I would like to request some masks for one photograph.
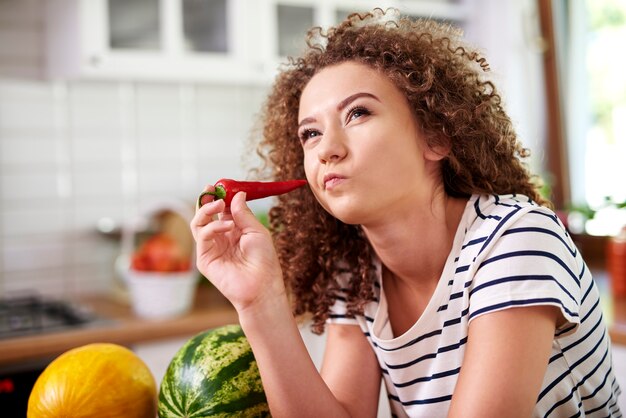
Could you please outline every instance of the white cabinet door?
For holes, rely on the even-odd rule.
[[[189,337],[170,339],[146,343],[137,344],[132,347],[133,352],[139,356],[146,364],[152,373],[159,388],[168,366],[174,356],[178,351],[192,336]]]

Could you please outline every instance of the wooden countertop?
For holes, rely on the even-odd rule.
[[[0,340],[0,367],[20,363],[39,360],[43,358],[53,358],[72,348],[94,342],[108,342],[128,346],[139,343],[178,337],[190,336],[210,328],[238,322],[237,313],[227,300],[213,288],[202,283],[198,288],[192,310],[188,314],[178,317],[158,320],[138,318],[127,303],[105,296],[92,296],[79,300],[105,321],[73,330]]]
[[[0,367],[47,358],[51,359],[72,348],[94,342],[109,342],[127,346],[139,343],[192,335],[207,329],[227,324],[239,322],[237,313],[227,300],[213,288],[207,285],[201,284],[198,289],[193,308],[187,315],[169,319],[157,320],[142,319],[134,315],[129,305],[105,296],[86,297],[81,301],[98,315],[109,320],[100,324],[70,331],[0,340]],[[610,284],[604,270],[595,270],[591,268],[602,294],[602,306],[613,344],[626,345],[626,298],[614,298],[610,292]]]

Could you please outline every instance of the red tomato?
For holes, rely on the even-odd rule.
[[[152,236],[146,240],[132,257],[131,265],[134,270],[163,272],[184,271],[189,270],[190,266],[190,262],[183,252],[175,239],[168,235],[160,233]]]

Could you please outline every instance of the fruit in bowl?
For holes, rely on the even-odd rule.
[[[151,236],[141,243],[137,250],[131,255],[129,268],[122,270],[123,276],[126,280],[130,294],[131,304],[135,313],[140,317],[147,318],[160,319],[182,315],[191,310],[198,280],[197,270],[192,269],[191,254],[184,250],[177,240],[167,233],[160,232]]]
[[[165,272],[180,272],[189,271],[191,267],[190,255],[186,254],[179,243],[170,235],[163,233],[157,233],[146,239],[132,255],[131,260],[131,269],[138,271]]]

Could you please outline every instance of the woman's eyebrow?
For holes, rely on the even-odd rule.
[[[299,125],[298,123],[298,128],[300,128],[302,126],[310,123],[314,123],[316,120],[315,118],[311,117],[307,117],[300,121]]]
[[[380,102],[377,96],[367,92],[358,92],[347,97],[337,104],[337,108],[338,112],[342,110],[354,101],[362,97],[368,97]],[[309,123],[313,123],[317,120],[313,117],[308,117],[301,120],[298,127],[300,127]]]
[[[342,110],[352,102],[359,98],[364,97],[375,99],[375,100],[380,102],[380,100],[374,95],[370,93],[366,92],[359,92],[349,96],[341,101],[337,106],[337,110]]]

